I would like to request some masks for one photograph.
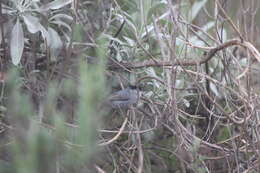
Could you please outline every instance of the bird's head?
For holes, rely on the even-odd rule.
[[[129,85],[129,88],[133,90],[137,90],[139,88],[135,85]]]
[[[135,90],[142,91],[142,87],[141,87],[138,85],[130,85],[128,86],[131,90]]]

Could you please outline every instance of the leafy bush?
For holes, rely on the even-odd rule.
[[[201,0],[193,1],[147,0],[139,1],[133,0],[97,1],[46,0],[42,1],[28,0],[19,1],[0,1],[0,54],[1,58],[0,69],[1,92],[0,97],[1,125],[0,172],[115,172],[259,172],[258,155],[259,96],[258,67],[260,60],[258,48],[259,38],[254,37],[259,33],[255,19],[259,12],[253,1],[247,4],[234,1],[214,1]],[[137,84],[143,91],[138,104],[127,110],[111,110],[104,107],[108,90],[112,90],[119,86],[126,88],[128,84]]]

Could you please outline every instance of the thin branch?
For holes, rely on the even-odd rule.
[[[228,41],[213,48],[211,48],[209,52],[202,58],[198,60],[180,60],[176,62],[166,61],[157,61],[156,63],[152,60],[147,60],[142,62],[138,62],[128,63],[130,62],[125,63],[121,63],[121,65],[128,69],[133,69],[147,67],[153,67],[172,66],[195,66],[203,64],[207,62],[219,51],[223,49],[227,48],[231,46],[238,45],[248,48],[250,48],[252,51],[254,56],[258,56],[255,58],[260,60],[260,55],[257,55],[260,53],[254,48],[253,50],[251,43],[250,45],[241,43],[241,41],[237,39],[233,39]],[[115,64],[113,64],[109,66],[110,69],[119,68],[119,66]]]
[[[119,138],[119,137],[122,133],[125,127],[128,120],[128,118],[126,117],[119,131],[113,138],[106,142],[98,144],[100,145],[98,146],[103,146],[108,145],[112,143]]]

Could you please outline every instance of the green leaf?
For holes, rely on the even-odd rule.
[[[217,137],[218,142],[219,141],[223,141],[229,138],[230,138],[230,133],[228,127],[224,127],[220,129],[218,134]]]
[[[10,43],[10,52],[12,60],[12,62],[14,65],[18,65],[21,59],[24,47],[24,35],[22,26],[19,19],[17,19],[16,23],[13,28],[12,31]]]
[[[203,37],[204,33],[202,32],[203,31],[206,32],[212,28],[214,27],[215,23],[212,21],[209,22],[202,27],[202,31],[197,31],[197,35],[193,36],[189,39],[189,43],[190,42],[195,45],[198,46],[205,46],[205,43],[200,40],[197,36],[198,35],[199,36]]]
[[[64,19],[69,21],[73,21],[73,17],[70,16],[70,15],[58,13],[59,14],[56,14],[49,18],[51,19],[48,20],[52,21],[50,20],[57,20]]]
[[[58,25],[58,27],[61,27],[62,26],[68,29],[69,32],[72,32],[72,29],[70,25],[62,21],[60,21],[56,20],[58,21],[53,21],[50,23]]]
[[[28,14],[26,14],[22,16],[29,32],[31,33],[35,33],[39,31],[40,31],[40,25],[41,25],[38,18],[35,17]]]
[[[73,0],[55,0],[57,1],[53,1],[47,4],[42,7],[41,8],[40,10],[46,11],[50,10],[54,10],[59,9],[73,2],[71,1]]]
[[[29,32],[33,34],[39,31],[41,32],[43,38],[48,38],[48,33],[44,27],[43,27],[39,21],[39,19],[29,14],[25,14],[22,16]]]
[[[70,25],[66,23],[71,23],[73,21],[73,17],[70,16],[66,14],[61,13],[57,13],[59,14],[56,14],[49,18],[49,22],[55,24],[59,25],[59,27],[62,26],[66,27],[71,33],[72,29]]]
[[[207,0],[199,0],[201,1],[197,1],[193,4],[191,9],[190,12],[189,16],[191,17],[190,21],[193,21],[196,17],[199,12],[205,4],[206,4]]]
[[[149,10],[147,15],[147,19],[148,23],[152,23],[152,16],[157,16],[162,14],[160,13],[169,13],[164,9],[167,7],[167,3],[164,1],[159,1],[161,2],[156,2]]]
[[[29,32],[34,34],[35,33],[39,31],[42,31],[42,27],[44,30],[44,28],[39,21],[39,19],[29,14],[25,14],[22,16]]]
[[[57,54],[59,54],[63,44],[62,43],[62,42],[59,35],[58,34],[53,28],[49,27],[48,28],[48,32],[49,36],[47,40],[48,42],[48,46],[50,47],[51,51],[51,55],[55,56],[55,57],[59,55]]]

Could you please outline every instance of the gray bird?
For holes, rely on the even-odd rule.
[[[139,95],[140,93],[138,87],[133,85],[130,85],[130,86],[126,88],[116,92],[111,95],[108,99],[108,103],[112,108],[117,109],[125,109],[129,108],[133,105],[137,104],[137,103],[139,99]]]

